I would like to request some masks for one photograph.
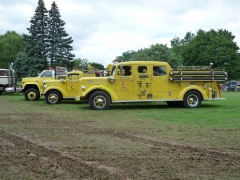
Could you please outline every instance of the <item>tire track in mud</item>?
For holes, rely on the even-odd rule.
[[[238,152],[223,152],[221,151],[204,148],[195,147],[193,146],[167,142],[154,138],[145,135],[137,134],[132,134],[121,132],[117,130],[108,130],[110,129],[105,130],[96,128],[91,128],[92,132],[88,132],[96,135],[97,134],[104,134],[106,135],[129,140],[133,142],[137,142],[143,144],[144,144],[151,149],[153,153],[158,151],[162,149],[167,149],[171,151],[171,153],[178,154],[180,153],[185,154],[201,157],[207,157],[208,159],[213,161],[224,162],[224,164],[232,165],[236,166],[240,169],[240,153]]]
[[[5,144],[1,145],[0,149],[2,152],[5,146],[8,146],[24,156],[32,157],[30,158],[24,158],[22,163],[26,166],[31,169],[33,164],[37,165],[42,164],[39,166],[48,168],[52,171],[56,171],[52,178],[63,179],[121,179],[131,180],[119,169],[114,167],[110,167],[105,165],[101,162],[91,161],[85,161],[71,155],[65,152],[62,152],[55,148],[47,147],[49,146],[40,145],[34,142],[23,137],[17,135],[10,132],[6,132],[0,129],[0,140],[5,142]]]

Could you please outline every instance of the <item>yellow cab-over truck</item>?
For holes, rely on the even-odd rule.
[[[97,110],[103,110],[108,109],[111,103],[143,102],[160,101],[164,101],[170,106],[182,105],[188,108],[198,108],[203,100],[220,100],[226,98],[222,98],[220,90],[221,82],[227,80],[227,72],[224,70],[215,70],[211,69],[211,66],[186,66],[180,67],[176,70],[171,68],[168,63],[164,62],[148,61],[130,61],[119,63],[113,66],[110,76],[106,77],[84,77],[79,79],[76,76],[75,81],[67,81],[57,83],[45,82],[44,87],[44,92],[47,103],[52,104],[60,103],[62,99],[72,98],[78,101],[83,100],[87,100],[91,108]],[[67,87],[63,89],[65,82]]]

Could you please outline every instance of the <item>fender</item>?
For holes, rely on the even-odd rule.
[[[28,85],[35,85],[39,88],[37,89],[40,89],[39,85],[37,84],[39,83],[27,82],[22,85],[22,89],[23,89]]]
[[[202,90],[202,88],[200,88],[194,85],[190,85],[192,86],[189,86],[181,90],[178,94],[177,99],[181,99],[182,100],[183,99],[185,94],[186,94],[187,91],[191,90],[195,90],[199,91],[203,98],[203,100],[208,98],[208,97],[205,91]]]
[[[68,94],[65,92],[67,91],[62,88],[58,86],[50,86],[46,88],[43,92],[43,94],[45,94],[49,91],[51,90],[55,90],[59,91],[62,95],[63,99],[64,97],[68,97]]]
[[[40,87],[38,83],[34,82],[35,83],[31,82],[25,82],[27,83],[22,83],[22,92],[24,92],[28,89],[25,88],[28,86],[32,86],[30,87],[35,86],[36,86],[37,90],[38,90],[40,95],[43,95],[43,89],[41,88]]]
[[[95,85],[89,88],[85,91],[84,90],[81,94],[81,97],[85,98],[83,97],[85,97],[90,93],[92,92],[90,91],[97,90],[102,90],[107,92],[110,96],[112,101],[116,101],[119,100],[119,99],[115,93],[114,91],[113,91],[109,88],[103,85]]]

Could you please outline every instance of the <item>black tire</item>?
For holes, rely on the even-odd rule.
[[[169,105],[167,106],[174,107],[182,107],[183,103],[182,101],[167,101],[165,102]]]
[[[62,97],[60,93],[57,91],[50,91],[46,93],[45,98],[46,102],[49,104],[57,104],[61,102],[62,101]]]
[[[97,91],[93,93],[90,96],[89,100],[89,104],[91,108],[91,109],[98,110],[105,110],[109,108],[110,104],[110,99],[109,95],[106,92],[102,91]]]
[[[183,106],[187,108],[197,108],[201,105],[202,99],[202,98],[199,92],[192,90],[190,91],[188,91],[184,96],[183,102]]]
[[[29,101],[34,101],[39,99],[40,98],[40,94],[39,91],[33,88],[31,88],[27,90],[24,94],[26,100]]]

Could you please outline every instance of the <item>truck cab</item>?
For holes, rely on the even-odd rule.
[[[237,91],[238,91],[237,82],[236,80],[232,80],[228,82],[227,87],[227,91],[229,92],[230,91],[234,91],[232,92]]]
[[[13,68],[13,63],[12,63],[10,64],[9,65],[9,69],[0,69],[0,95],[4,93],[17,93],[22,91],[22,89],[19,85],[18,87],[15,79],[15,72]]]

